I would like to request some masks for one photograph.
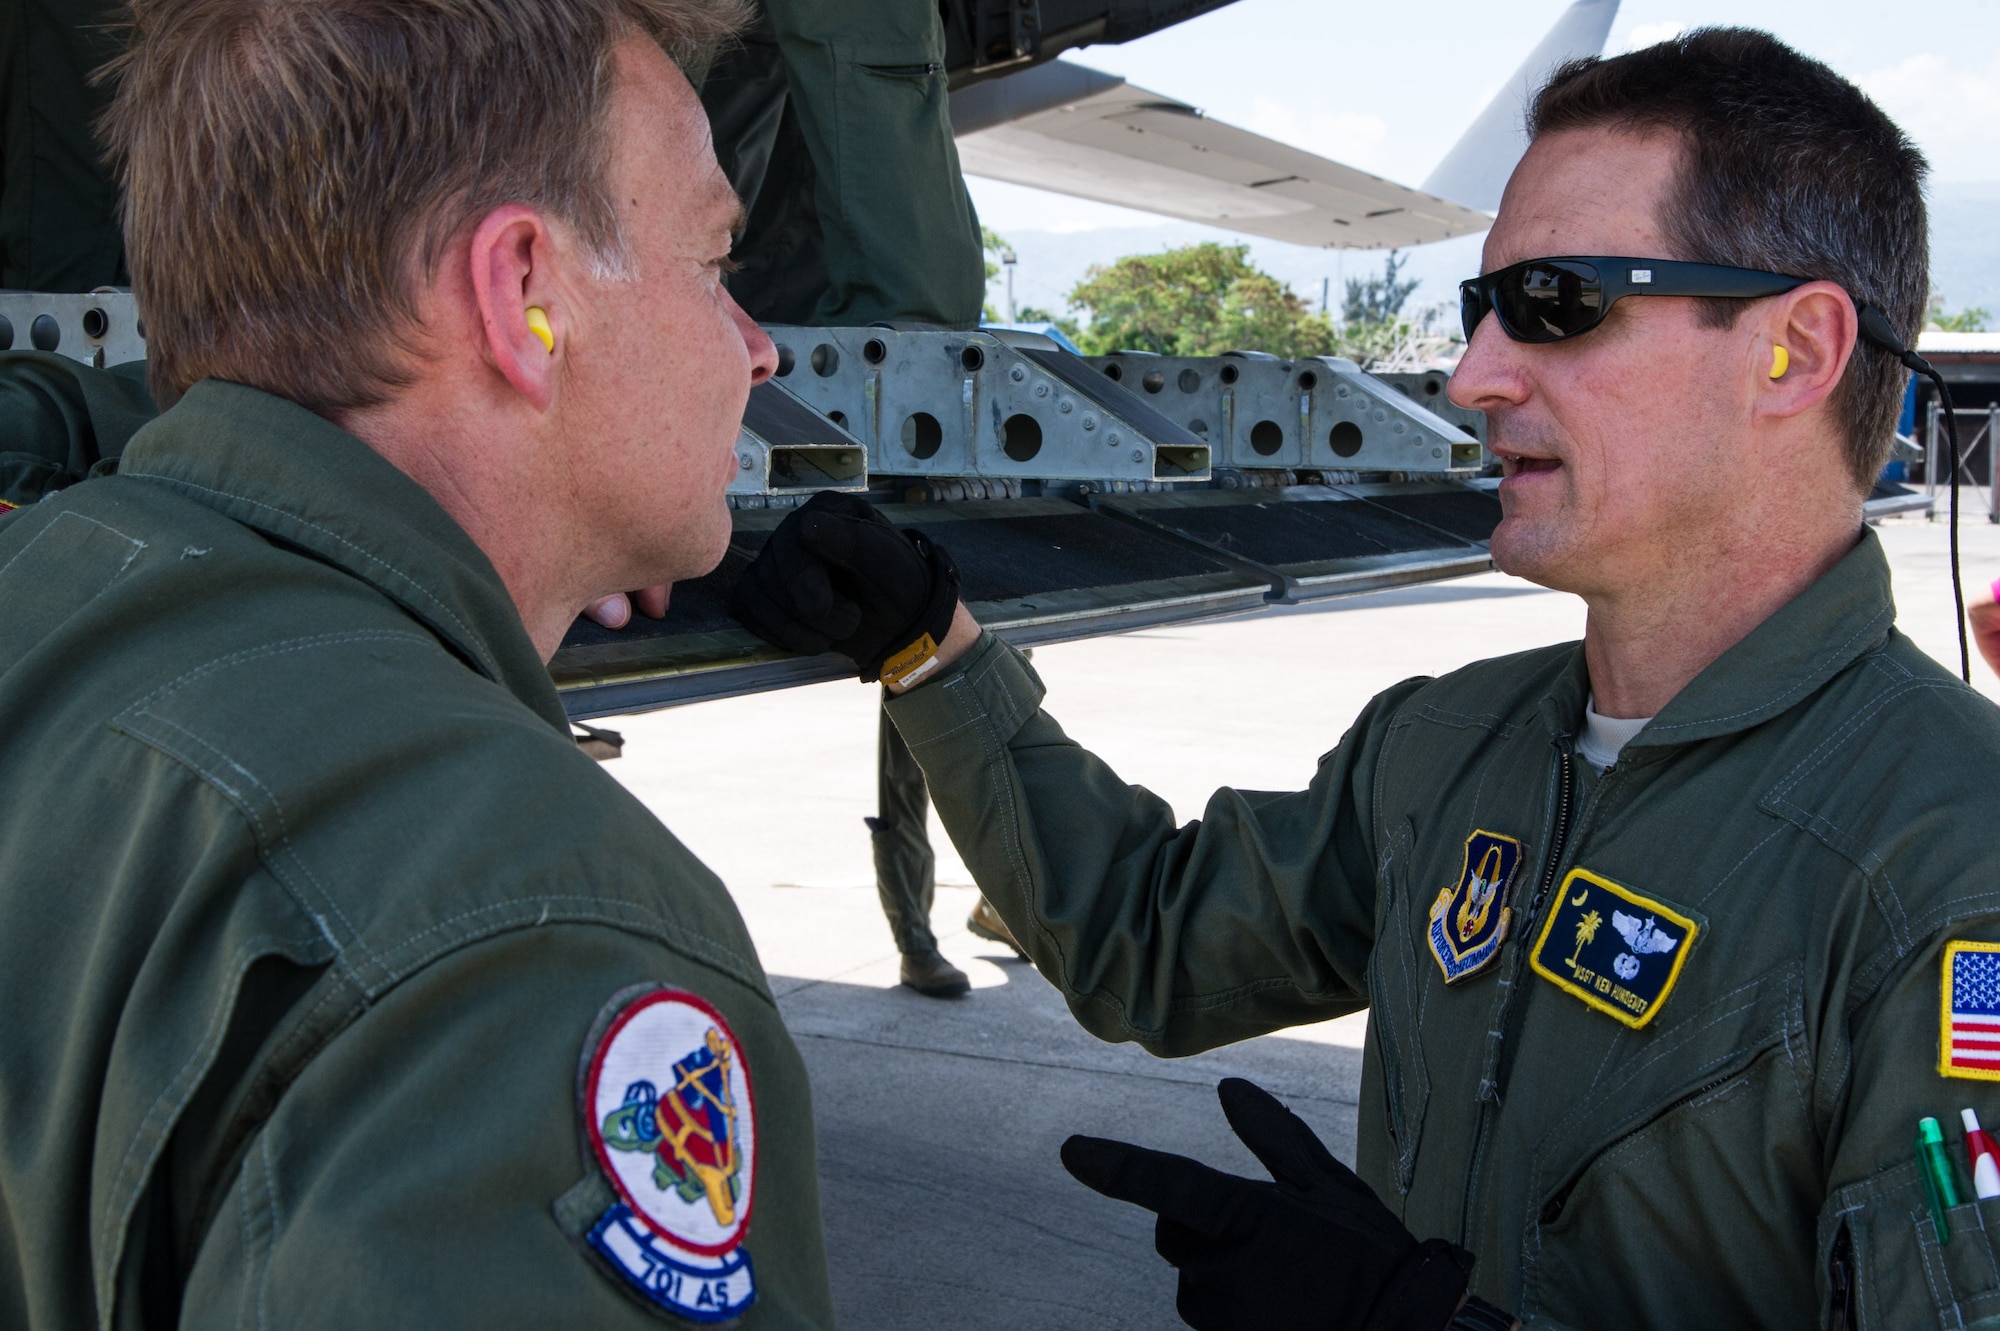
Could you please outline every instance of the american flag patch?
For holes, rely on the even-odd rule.
[[[1942,958],[1939,1073],[1948,1077],[2000,1081],[2000,943],[1955,940],[1947,943]]]

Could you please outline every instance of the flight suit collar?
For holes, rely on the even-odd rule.
[[[1704,669],[1627,745],[1627,751],[1687,743],[1742,731],[1776,717],[1815,693],[1846,667],[1885,641],[1895,619],[1889,568],[1876,533],[1865,526],[1855,546],[1833,567]]]
[[[119,474],[160,481],[248,527],[303,550],[372,586],[418,620],[481,674],[501,685],[566,735],[569,731],[561,702],[501,578],[483,551],[427,491],[360,440],[293,402],[247,387],[214,379],[196,383],[174,407],[138,432],[124,453]]]

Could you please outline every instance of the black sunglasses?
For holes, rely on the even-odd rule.
[[[1649,295],[1757,299],[1793,290],[1810,279],[1732,267],[1677,261],[1602,256],[1540,258],[1518,263],[1460,283],[1461,317],[1467,342],[1490,309],[1510,339],[1530,343],[1554,342],[1579,335],[1601,324],[1617,300],[1627,295]]]

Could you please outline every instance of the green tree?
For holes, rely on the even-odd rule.
[[[1310,310],[1289,287],[1249,263],[1248,246],[1203,242],[1153,254],[1128,256],[1108,265],[1094,265],[1068,295],[1069,304],[1088,316],[1075,338],[1085,354],[1097,355],[1128,348],[1177,355],[1206,355],[1240,349],[1258,350],[1289,358],[1335,353],[1336,335],[1328,318]]]
[[[1346,291],[1343,307],[1343,322],[1348,325],[1365,324],[1391,324],[1399,319],[1408,298],[1420,283],[1418,279],[1398,280],[1406,261],[1397,250],[1391,250],[1386,257],[1382,275],[1364,279],[1350,278],[1346,280]]]
[[[999,256],[1012,248],[1007,240],[989,227],[982,225],[981,230],[984,276],[984,280],[989,284],[1000,272]],[[989,301],[982,308],[982,323],[995,323],[1000,321],[1000,316]]]
[[[1925,327],[1944,331],[1959,332],[1986,332],[1992,316],[1984,307],[1969,307],[1954,314],[1944,313],[1942,295],[1933,288],[1925,320]]]

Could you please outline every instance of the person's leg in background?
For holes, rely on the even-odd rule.
[[[984,298],[984,269],[978,220],[962,179],[950,122],[942,24],[933,0],[767,0],[767,10],[790,77],[790,91],[816,175],[813,195],[824,244],[826,283],[814,323],[857,326],[876,321],[916,321],[963,329],[977,326]]]
[[[930,0],[766,0],[758,24],[710,68],[700,86],[721,165],[747,207],[746,225],[733,256],[741,266],[728,282],[732,297],[761,322],[836,326],[888,321],[976,327],[985,294],[979,226],[960,171],[949,119],[942,24]],[[968,979],[940,955],[930,924],[936,870],[927,830],[929,802],[921,771],[884,715],[878,742],[878,815],[869,819],[880,901],[902,959],[902,982],[926,994],[951,997],[968,992]],[[967,924],[976,935],[1013,946],[1002,922],[981,900]]]
[[[942,957],[929,921],[935,893],[935,856],[927,836],[929,801],[923,773],[887,714],[882,711],[878,721],[878,815],[866,820],[871,833],[878,894],[901,958],[901,983],[932,997],[957,997],[970,989],[966,975]]]
[[[0,7],[0,287],[75,294],[106,285],[130,285],[117,213],[117,189],[94,132],[94,123],[108,101],[110,88],[90,83],[90,76],[119,50],[119,36],[109,28],[124,7],[113,0],[20,0]]]

